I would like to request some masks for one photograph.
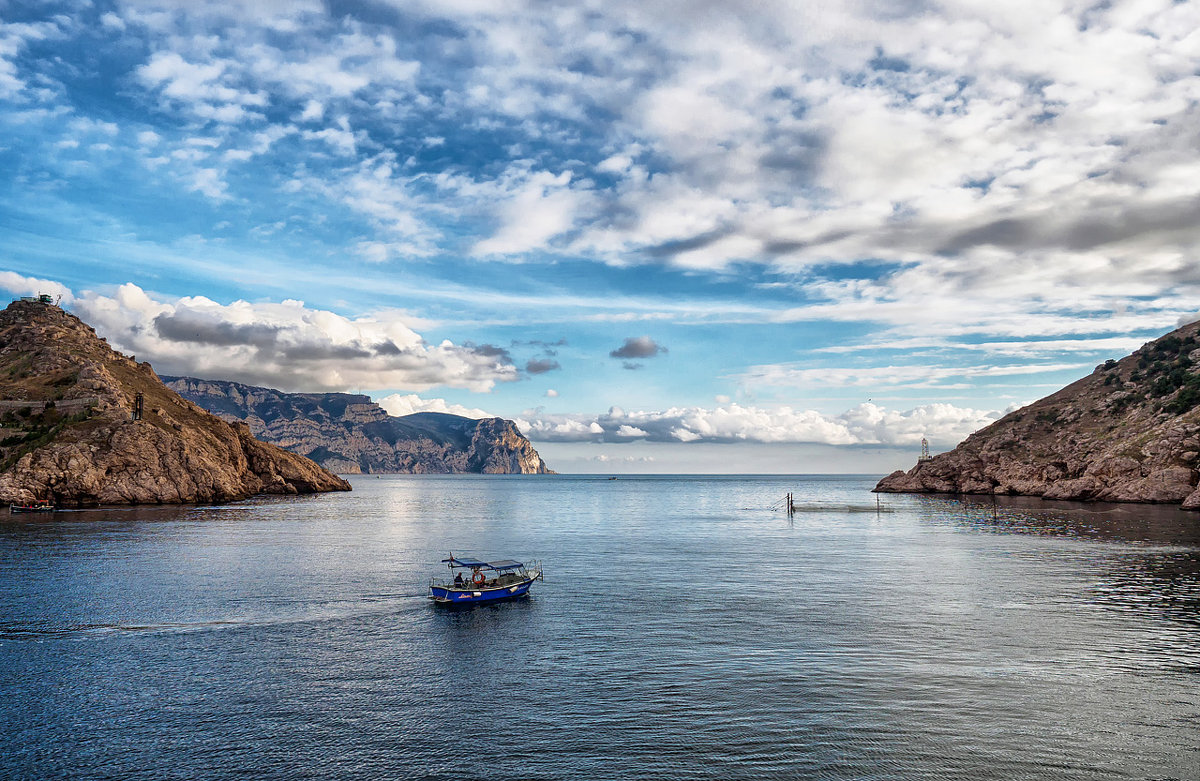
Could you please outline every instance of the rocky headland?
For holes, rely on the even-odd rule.
[[[0,502],[13,503],[48,500],[61,507],[107,504],[195,503],[231,501],[262,493],[295,494],[351,489],[348,483],[307,459],[256,439],[246,425],[227,422],[181,397],[162,383],[150,366],[118,353],[77,317],[50,303],[15,301],[0,313]]]
[[[231,421],[245,422],[255,436],[309,458],[337,473],[435,473],[552,474],[534,448],[511,421],[498,418],[475,419],[443,413],[420,413],[394,417],[365,395],[341,393],[290,393],[233,382],[182,377],[163,377],[170,388],[204,408]]]
[[[1179,503],[1184,509],[1200,509],[1200,323],[1192,323],[1145,345],[1127,357],[1102,363],[1092,374],[1043,399],[1011,413],[968,437],[955,449],[919,463],[908,472],[897,471],[877,483],[876,492],[1016,495],[1088,501]]]

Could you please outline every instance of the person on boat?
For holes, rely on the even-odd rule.
[[[464,585],[463,577],[461,572],[457,572],[455,576],[454,581],[455,586],[459,586],[460,587]]]

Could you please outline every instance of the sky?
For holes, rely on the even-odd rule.
[[[133,0],[0,1],[0,288],[14,296],[50,292],[118,348],[164,373],[226,379],[292,391],[367,392],[393,414],[429,410],[512,418],[558,472],[885,473],[914,464],[924,436],[934,452],[1200,315],[1200,7],[1170,0],[1062,2],[1056,0],[638,1],[427,0]]]

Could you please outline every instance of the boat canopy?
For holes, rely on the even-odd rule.
[[[451,554],[450,558],[442,560],[442,563],[446,563],[452,568],[468,568],[484,570],[493,570],[499,572],[523,568],[524,563],[512,560],[503,560],[492,562],[486,562],[464,557],[455,557]]]

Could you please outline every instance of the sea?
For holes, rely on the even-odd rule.
[[[363,476],[352,477],[353,493],[261,498],[219,506],[133,508],[0,516],[0,779],[23,779],[1120,779],[1200,779],[1200,514],[1162,506],[1052,503],[1035,500],[871,494],[877,476]],[[449,573],[440,561],[451,554],[541,561],[545,577],[525,600],[459,610],[429,600],[428,578]],[[792,492],[797,512],[782,508]]]

